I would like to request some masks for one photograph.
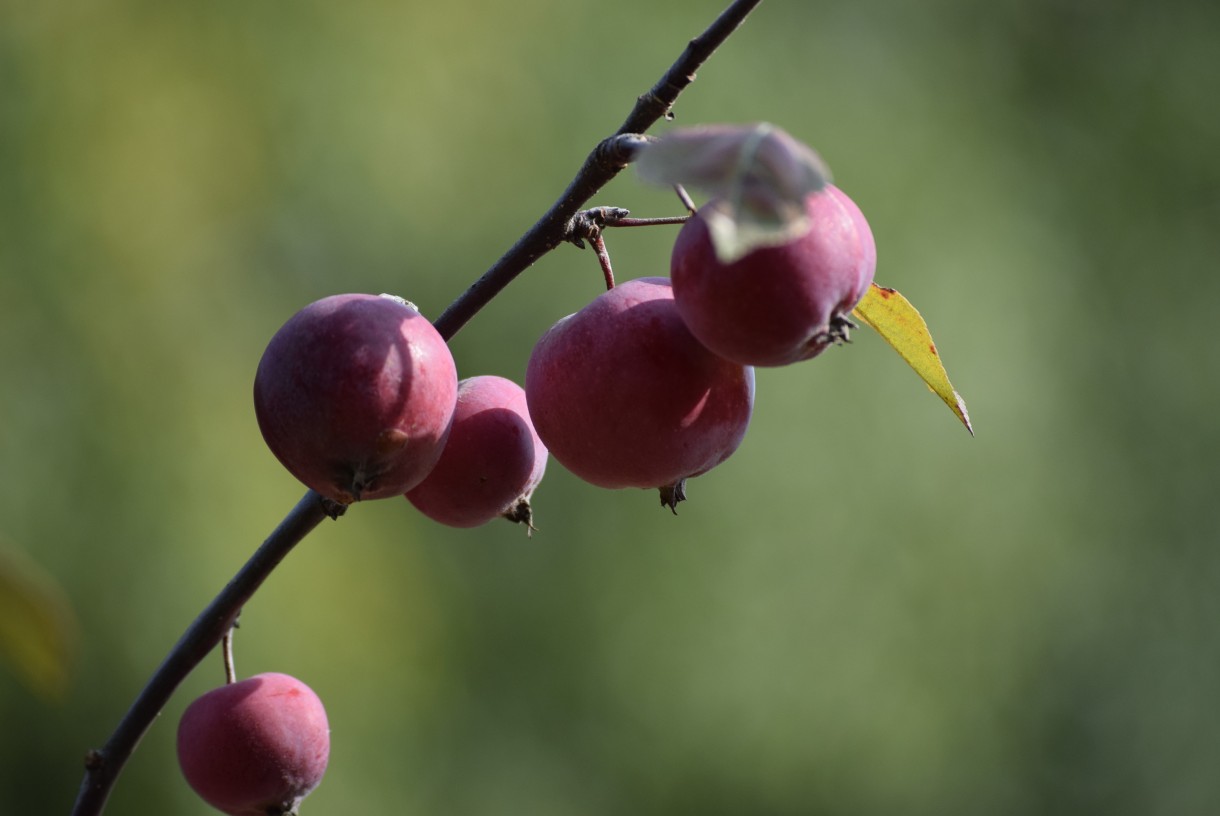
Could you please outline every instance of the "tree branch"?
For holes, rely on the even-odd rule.
[[[681,56],[649,91],[640,97],[617,133],[597,145],[559,199],[512,248],[440,315],[433,324],[447,341],[519,274],[563,242],[569,222],[583,205],[632,160],[647,137],[640,135],[668,112],[682,91],[694,80],[696,70],[763,0],[736,0],[700,35],[691,41]],[[89,751],[85,761],[86,772],[71,816],[97,816],[102,813],[114,783],[137,744],[182,681],[212,651],[232,625],[242,607],[287,553],[325,518],[337,516],[341,510],[310,490],[206,609],[194,621],[145,686],[102,749]]]
[[[295,546],[325,518],[336,515],[336,508],[315,492],[309,491],[305,495],[233,578],[190,626],[141,692],[102,749],[90,751],[86,758],[86,773],[73,810],[73,816],[94,816],[101,813],[115,781],[139,741],[182,681],[213,649],[231,627],[241,609],[271,572]]]
[[[682,91],[694,81],[696,71],[763,0],[735,0],[703,33],[691,40],[683,53],[650,90],[638,98],[632,111],[613,136],[602,142],[590,153],[580,171],[557,201],[502,257],[444,311],[434,322],[439,333],[448,340],[520,273],[563,242],[566,224],[583,206],[630,162],[645,138],[641,135],[660,119],[666,116]]]

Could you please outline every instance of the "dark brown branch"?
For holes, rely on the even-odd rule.
[[[433,323],[443,338],[450,339],[480,310],[522,272],[565,240],[565,226],[582,207],[629,163],[647,137],[641,135],[660,119],[666,116],[682,91],[695,79],[695,72],[763,0],[735,0],[703,33],[691,40],[683,53],[654,86],[638,99],[630,114],[613,136],[601,143],[590,153],[580,171],[557,201],[500,259],[443,312]]]
[[[703,33],[690,42],[684,52],[652,89],[642,96],[615,135],[601,142],[590,154],[581,169],[558,200],[508,252],[438,317],[434,324],[445,340],[450,338],[517,275],[564,241],[565,227],[581,207],[632,160],[649,137],[640,135],[669,112],[680,93],[694,80],[695,71],[763,0],[735,0]],[[328,516],[335,517],[342,511],[310,490],[230,582],[192,624],[148,682],[103,748],[91,750],[85,756],[86,773],[71,816],[98,816],[102,812],[115,781],[139,741],[184,678],[216,647],[245,603],[292,548]]]

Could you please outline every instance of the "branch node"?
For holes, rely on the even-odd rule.
[[[616,170],[625,167],[634,161],[645,146],[651,142],[656,141],[656,137],[645,134],[627,133],[620,133],[602,140],[596,147],[593,152],[594,161]]]
[[[584,241],[595,242],[607,226],[612,226],[629,216],[630,211],[624,208],[603,206],[579,211],[565,224],[562,239],[573,244],[582,249],[586,246]]]

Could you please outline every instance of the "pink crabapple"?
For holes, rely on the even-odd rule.
[[[693,334],[713,352],[739,363],[760,366],[781,366],[814,357],[830,345],[847,338],[848,315],[872,283],[876,265],[876,249],[871,229],[858,207],[839,188],[829,185],[805,198],[811,229],[800,237],[782,245],[760,247],[728,265],[717,259],[706,220],[709,209],[721,206],[713,199],[681,228],[672,251],[671,272],[677,309]]]
[[[477,376],[459,381],[452,430],[438,463],[421,483],[406,493],[406,498],[425,515],[440,523],[459,528],[475,527],[500,517],[532,527],[531,497],[544,475],[548,452],[538,436],[530,419],[524,390],[511,380],[496,376]]]
[[[339,504],[400,495],[418,484],[437,462],[448,435],[456,400],[457,372],[449,348],[434,328],[410,303],[390,295],[343,294],[327,297],[308,305],[287,321],[272,338],[259,362],[253,390],[258,425],[269,448],[287,469],[304,484]]]
[[[182,773],[193,790],[212,806],[230,816],[279,816],[296,813],[301,801],[319,784],[328,764],[330,741],[326,713],[317,695],[301,681],[281,673],[264,673],[216,688],[193,701],[184,711],[177,731],[177,752]]]
[[[627,281],[603,293],[579,311],[560,320],[536,343],[528,363],[525,388],[529,410],[541,439],[560,464],[585,481],[606,488],[660,488],[662,503],[673,509],[684,497],[685,479],[707,472],[730,456],[742,441],[753,408],[754,370],[713,355],[692,336],[678,314],[668,278],[641,278]]]

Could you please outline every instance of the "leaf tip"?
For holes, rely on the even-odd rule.
[[[972,424],[965,402],[955,390],[953,394],[955,402],[954,410],[963,424],[970,434],[972,438],[976,437]]]

